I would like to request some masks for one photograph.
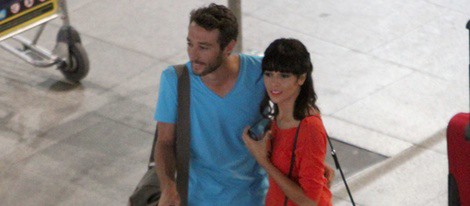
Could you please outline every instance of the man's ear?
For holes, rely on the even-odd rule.
[[[229,55],[231,54],[237,42],[236,40],[231,40],[227,46],[226,46],[224,50],[224,54]]]

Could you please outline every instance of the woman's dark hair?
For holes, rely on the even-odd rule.
[[[262,61],[262,69],[263,73],[266,71],[271,71],[294,74],[298,77],[306,73],[306,79],[295,102],[294,111],[294,118],[297,120],[301,120],[307,116],[312,115],[312,107],[315,113],[321,112],[316,104],[317,97],[314,89],[312,76],[313,66],[311,62],[310,55],[306,48],[299,40],[290,38],[280,38],[272,42],[265,51],[263,60]],[[266,117],[276,117],[278,113],[278,106],[275,104],[270,104],[269,94],[265,93],[265,96],[260,106],[260,112]]]
[[[206,7],[202,7],[195,10],[191,11],[190,16],[190,23],[194,22],[198,25],[209,31],[216,29],[220,31],[218,41],[221,49],[225,48],[230,42],[232,40],[236,40],[238,35],[238,22],[235,16],[231,10],[226,7],[222,5],[218,5],[213,3]]]

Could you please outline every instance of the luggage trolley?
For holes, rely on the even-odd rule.
[[[67,8],[66,0],[0,0],[0,47],[15,55],[33,65],[39,67],[48,67],[56,65],[66,79],[72,82],[78,82],[86,76],[89,70],[89,60],[86,52],[82,45],[79,34],[70,24]],[[46,23],[60,16],[62,20],[62,25],[58,32],[55,46],[52,52],[37,45],[38,40],[44,30]],[[40,27],[32,40],[18,35],[19,34],[35,27]],[[12,39],[21,44],[23,48],[17,48],[5,41],[7,39]]]

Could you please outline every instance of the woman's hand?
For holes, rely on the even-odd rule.
[[[250,152],[254,157],[259,164],[264,167],[268,162],[269,164],[269,154],[267,146],[270,138],[271,138],[271,131],[266,132],[261,140],[257,141],[250,138],[248,134],[248,129],[251,127],[246,127],[243,132],[242,137],[243,140],[246,146]]]
[[[328,188],[331,188],[331,185],[334,180],[335,176],[335,170],[330,166],[326,163],[325,164],[325,168],[324,175],[327,180],[327,184]]]

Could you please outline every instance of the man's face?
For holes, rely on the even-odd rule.
[[[187,50],[189,58],[191,62],[193,73],[199,76],[203,76],[208,74],[216,70],[222,63],[224,59],[223,53],[218,42],[219,32],[217,29],[209,31],[198,25],[193,21],[189,26],[187,40]]]

